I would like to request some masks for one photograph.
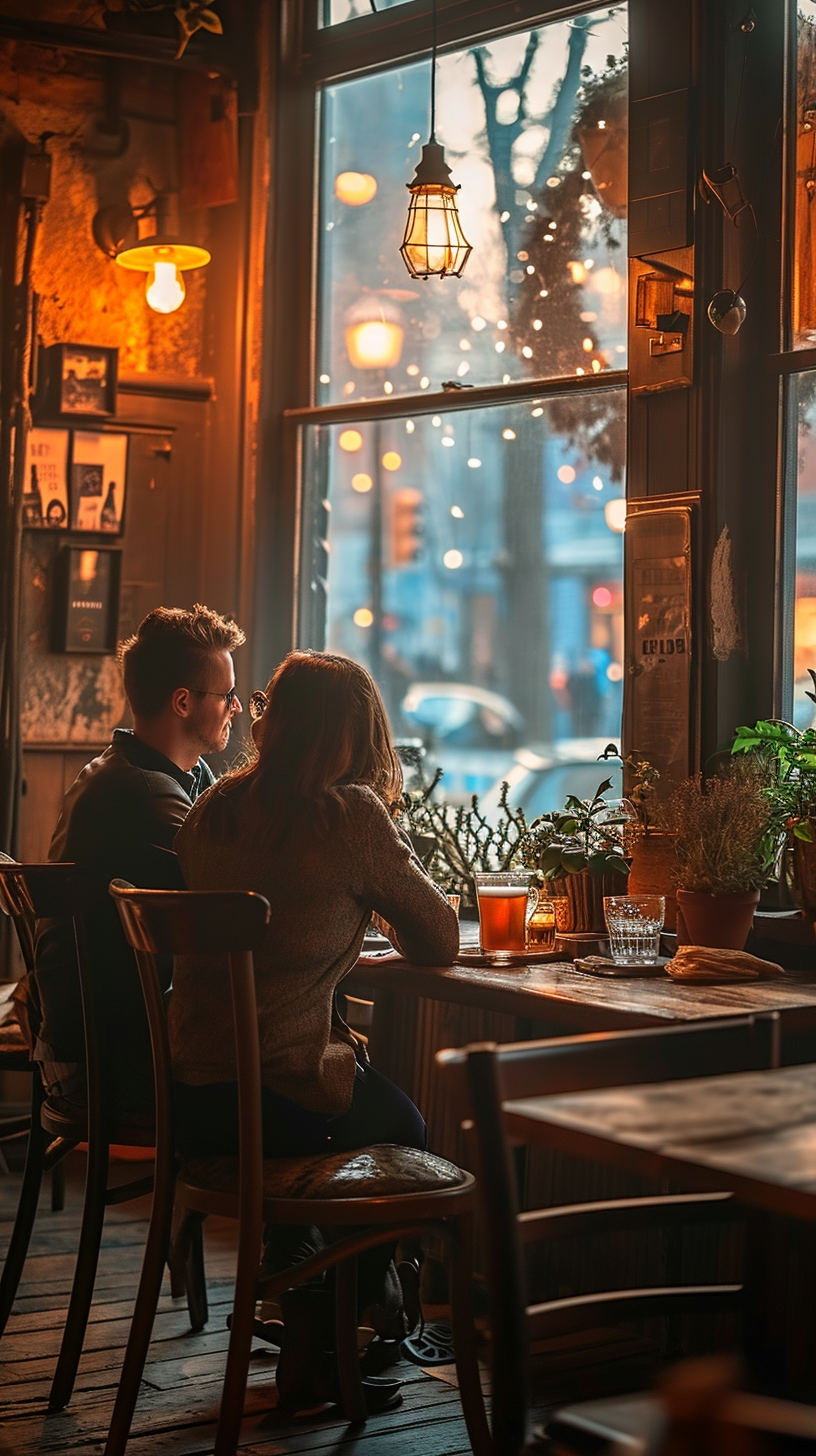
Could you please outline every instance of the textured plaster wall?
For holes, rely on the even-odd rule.
[[[155,314],[144,301],[144,277],[121,269],[96,248],[90,226],[98,206],[129,200],[138,206],[156,190],[177,186],[176,99],[172,72],[160,68],[122,67],[122,101],[131,144],[121,157],[110,156],[111,142],[96,127],[103,107],[103,66],[95,59],[0,41],[0,120],[33,143],[45,132],[54,133],[48,145],[53,159],[51,198],[45,208],[34,261],[34,287],[39,296],[38,330],[43,343],[76,342],[118,347],[120,374],[145,373],[194,376],[202,372],[206,272],[187,275],[187,299],[179,313],[165,317]],[[127,709],[114,657],[53,655],[49,650],[49,577],[53,558],[64,537],[28,531],[25,536],[23,562],[21,705],[24,742],[104,742]],[[83,20],[94,7],[40,5],[26,7],[29,18]],[[207,213],[191,217],[193,236],[207,245]]]
[[[127,201],[140,206],[157,190],[177,187],[176,101],[171,71],[125,66],[122,71],[122,100],[131,143],[122,157],[108,156],[115,144],[98,130],[103,104],[103,64],[65,53],[6,42],[0,44],[0,108],[6,121],[33,143],[45,132],[54,133],[48,144],[52,159],[51,199],[45,208],[34,263],[34,287],[40,296],[39,331],[44,343],[72,341],[119,347],[120,372],[200,374],[206,273],[187,274],[187,301],[177,314],[160,317],[145,304],[144,276],[122,269],[103,255],[94,242],[90,224],[99,206]],[[206,243],[206,212],[190,218],[195,239]]]

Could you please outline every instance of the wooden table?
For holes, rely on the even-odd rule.
[[[816,1403],[816,1270],[814,1266],[814,1226],[816,1222],[816,1065],[808,1064],[769,1071],[518,1100],[505,1104],[509,1132],[543,1156],[575,1155],[596,1160],[611,1172],[670,1180],[675,1186],[730,1189],[752,1209],[746,1225],[743,1265],[748,1300],[742,1332],[751,1388]]]
[[[681,1021],[703,1020],[773,1010],[780,1011],[784,1030],[816,1033],[816,973],[807,979],[787,977],[781,980],[729,985],[692,985],[675,982],[668,977],[619,979],[593,976],[577,970],[570,962],[551,962],[518,969],[481,968],[462,964],[445,967],[418,966],[401,960],[373,962],[362,957],[348,978],[355,986],[379,993],[398,993],[437,1000],[557,1025],[567,1033],[634,1029]]]
[[[418,966],[398,959],[372,960],[362,957],[341,989],[375,1002],[370,1037],[373,1064],[400,1086],[424,1112],[432,1149],[456,1160],[463,1156],[463,1141],[433,1060],[438,1049],[486,1040],[501,1042],[578,1033],[642,1028],[773,1010],[780,1012],[783,1063],[816,1060],[816,967],[812,977],[791,976],[779,981],[722,986],[693,986],[672,981],[669,977],[613,979],[583,974],[568,962],[550,962],[519,969],[486,969],[462,964],[445,967]],[[462,924],[462,943],[470,943],[479,934],[476,924]]]
[[[557,1146],[582,1156],[614,1163],[658,1177],[732,1190],[745,1202],[788,1217],[816,1222],[816,1064],[766,1071],[526,1099],[505,1104],[509,1132],[528,1145]]]

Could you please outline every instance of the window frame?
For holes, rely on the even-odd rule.
[[[270,537],[270,554],[265,568],[259,571],[258,601],[274,582],[277,605],[290,613],[287,622],[268,627],[257,650],[277,659],[298,644],[305,494],[303,433],[306,427],[499,406],[517,401],[626,388],[628,409],[629,368],[582,376],[535,377],[511,383],[320,405],[315,402],[318,325],[320,93],[326,86],[431,57],[432,0],[410,0],[392,9],[320,29],[317,24],[319,0],[283,0],[280,37],[281,87],[277,121],[277,192],[289,185],[292,226],[286,227],[281,216],[273,220],[269,265],[282,277],[288,265],[298,274],[293,288],[273,287],[272,313],[274,324],[265,412],[270,422],[265,448],[279,463],[274,504],[259,512],[260,534]],[[437,11],[438,53],[459,49],[548,23],[611,8],[609,0],[519,0],[508,17],[508,4],[489,0],[439,0]],[[298,164],[287,140],[299,126]],[[309,237],[308,268],[296,251]],[[283,542],[288,534],[291,554],[287,562]]]
[[[789,721],[793,717],[798,486],[798,384],[799,376],[816,368],[816,348],[795,349],[792,334],[792,281],[796,266],[796,227],[795,222],[798,30],[798,0],[786,0],[784,93],[782,111],[783,154],[781,240],[782,283],[778,324],[779,352],[768,355],[767,368],[778,380],[778,453],[774,603],[774,715]]]

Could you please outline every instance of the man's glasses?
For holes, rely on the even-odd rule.
[[[206,695],[215,696],[223,700],[228,710],[232,710],[237,700],[237,687],[233,686],[231,689],[224,693],[217,693],[210,690],[202,690],[191,688],[186,689],[199,695]]]

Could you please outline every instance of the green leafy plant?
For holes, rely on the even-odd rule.
[[[535,821],[528,832],[521,852],[535,859],[535,868],[540,870],[545,880],[587,871],[597,879],[613,872],[628,875],[629,867],[623,855],[622,829],[629,817],[603,797],[613,782],[607,778],[598,787],[592,799],[582,800],[573,795],[566,796],[564,811],[546,815]]]
[[[677,882],[679,889],[725,895],[757,890],[768,880],[776,863],[779,840],[775,810],[768,791],[768,776],[761,762],[728,762],[708,781],[698,774],[682,782],[657,810],[658,826],[674,834],[677,863]]]
[[[790,832],[796,838],[808,842],[816,842],[816,728],[798,729],[787,721],[773,720],[760,720],[752,727],[738,727],[731,752],[735,755],[745,755],[762,766],[768,780],[767,795],[774,812],[774,823],[778,833]],[[816,671],[809,669],[810,675],[816,689]],[[808,697],[816,704],[816,693],[807,693]]]

